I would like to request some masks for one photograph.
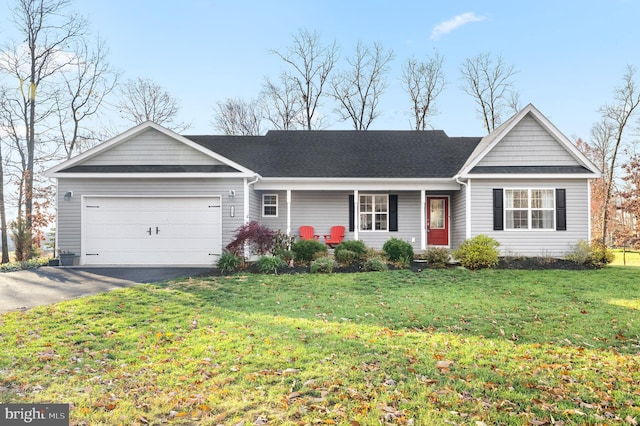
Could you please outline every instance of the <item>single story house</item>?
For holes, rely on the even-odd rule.
[[[213,265],[238,228],[251,220],[296,236],[300,226],[313,225],[316,234],[328,234],[334,224],[346,227],[345,240],[361,240],[369,247],[380,248],[392,236],[410,242],[417,252],[433,247],[455,248],[474,235],[486,234],[500,241],[503,255],[562,256],[570,252],[579,240],[590,240],[590,179],[600,177],[600,172],[534,105],[528,105],[485,137],[450,137],[442,131],[270,131],[264,136],[183,136],[148,121],[46,171],[46,176],[57,179],[57,247],[76,253],[75,265]]]

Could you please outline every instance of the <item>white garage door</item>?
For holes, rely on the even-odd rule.
[[[221,197],[83,197],[83,262],[87,265],[212,265],[221,253]]]

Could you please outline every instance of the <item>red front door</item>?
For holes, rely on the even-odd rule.
[[[432,246],[449,246],[448,212],[448,197],[441,197],[427,197],[427,245]]]

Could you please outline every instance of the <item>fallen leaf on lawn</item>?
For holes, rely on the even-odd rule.
[[[438,368],[442,374],[442,372],[448,372],[450,368],[454,363],[453,361],[447,360],[441,360],[436,363],[436,368]]]

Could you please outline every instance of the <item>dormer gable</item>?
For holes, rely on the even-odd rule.
[[[587,158],[545,117],[531,104],[530,104],[510,118],[483,139],[478,145],[461,170],[459,176],[464,177],[481,176],[505,174],[536,175],[540,174],[555,175],[578,175],[582,177],[600,177],[600,172],[594,164]]]
[[[252,176],[256,175],[251,170],[201,146],[188,139],[152,122],[145,122],[57,166],[47,171],[45,175],[49,177],[79,176],[104,176],[115,177],[139,175],[146,176],[174,174],[178,176],[197,175]]]

